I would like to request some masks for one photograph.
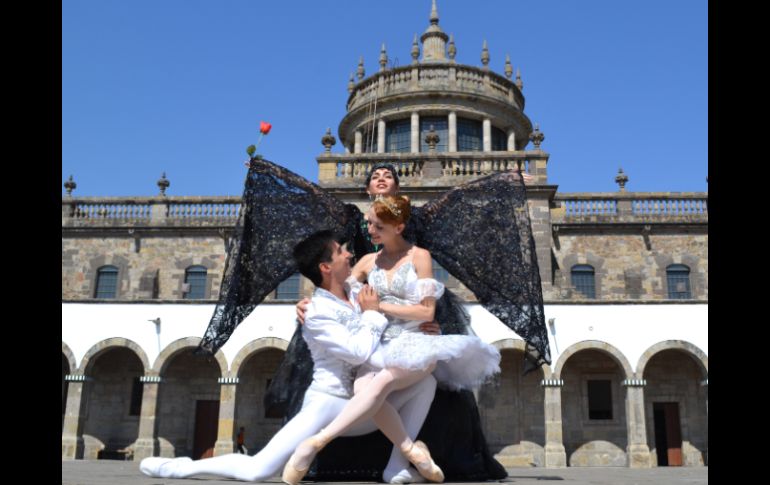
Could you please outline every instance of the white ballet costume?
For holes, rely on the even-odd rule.
[[[452,390],[468,390],[477,389],[491,376],[500,372],[500,353],[495,347],[484,342],[476,336],[464,335],[426,335],[418,329],[422,321],[409,321],[387,315],[388,325],[382,335],[380,345],[359,370],[359,374],[388,367],[416,370],[427,369],[431,364],[437,363],[433,374],[437,381]],[[396,268],[390,284],[387,279],[386,271],[375,265],[368,275],[368,282],[377,292],[381,302],[402,305],[414,305],[429,297],[440,298],[444,291],[444,285],[435,279],[418,277],[413,261],[409,261]],[[351,286],[362,285],[352,277],[348,281]]]

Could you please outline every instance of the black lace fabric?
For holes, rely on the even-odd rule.
[[[420,207],[415,207],[404,234],[405,238],[428,250],[443,267],[471,290],[483,306],[526,341],[525,373],[551,361],[544,319],[539,273],[526,202],[526,190],[520,178],[512,173],[500,173],[459,186]],[[361,212],[353,204],[345,204],[311,182],[267,160],[252,159],[247,177],[242,209],[228,256],[219,300],[199,348],[198,353],[213,354],[227,341],[236,327],[281,282],[297,270],[291,255],[293,246],[317,230],[331,229],[350,241],[349,247],[358,258],[376,249],[370,240]],[[419,436],[428,446],[436,463],[443,468],[447,481],[479,481],[505,478],[506,471],[491,455],[485,441],[475,399],[470,391],[455,392],[439,389]],[[379,431],[362,437],[337,438],[318,455],[306,478],[317,480],[379,480],[390,452],[390,444]],[[265,405],[270,413],[284,413],[288,420],[301,410],[304,394],[312,379],[313,361],[298,326],[265,396]],[[449,290],[437,301],[436,317],[444,334],[468,334],[470,319],[460,299]]]
[[[503,172],[466,183],[419,207],[414,208],[413,218],[416,224],[417,245],[429,250],[435,260],[473,292],[482,305],[526,342],[524,373],[528,373],[551,361],[544,315],[540,275],[528,211],[525,187],[520,177],[512,172]]]
[[[353,237],[361,217],[360,211],[353,205],[343,203],[306,179],[271,162],[256,159],[251,161],[245,184],[242,207],[236,226],[231,249],[227,257],[219,299],[208,327],[199,346],[201,352],[212,354],[225,344],[235,329],[272,290],[297,271],[292,254],[293,246],[316,231],[330,229],[348,240]]]

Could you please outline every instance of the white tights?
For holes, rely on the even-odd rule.
[[[410,435],[396,409],[385,399],[393,393],[417,384],[428,377],[435,382],[431,374],[436,364],[427,369],[418,371],[395,368],[387,368],[359,377],[356,382],[356,392],[344,408],[323,431],[323,440],[328,442],[351,429],[355,425],[371,418],[394,445],[393,453],[397,453],[404,449],[409,449],[417,433]],[[316,450],[307,444],[299,446],[293,459],[296,469],[308,468]]]
[[[328,425],[343,411],[349,400],[310,389],[305,394],[302,408],[270,441],[262,450],[253,456],[235,453],[205,459],[179,463],[172,478],[186,478],[203,474],[248,481],[261,481],[278,474],[288,459],[302,441],[315,434]],[[387,399],[389,410],[384,411],[396,414],[411,439],[415,439],[429,411],[435,392],[436,380],[429,374],[413,385],[390,393]],[[385,477],[407,470],[408,463],[396,445],[384,472]],[[377,429],[376,423],[369,419],[357,423],[344,433],[345,436],[355,436],[369,433]],[[394,418],[390,416],[386,420]]]

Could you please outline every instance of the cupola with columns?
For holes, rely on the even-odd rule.
[[[324,152],[318,159],[320,184],[331,187],[352,187],[358,185],[373,163],[386,160],[400,167],[403,186],[451,186],[466,180],[519,165],[534,176],[537,184],[546,184],[546,166],[548,155],[537,146],[527,151],[534,125],[524,113],[523,82],[518,68],[515,80],[511,80],[514,70],[508,54],[501,74],[492,71],[488,42],[484,40],[480,55],[481,67],[459,64],[455,60],[457,49],[454,36],[444,32],[440,26],[437,5],[433,0],[429,26],[421,36],[415,35],[411,50],[412,64],[396,67],[388,64],[388,55],[385,42],[381,46],[378,59],[379,69],[369,77],[364,76],[364,56],[359,57],[356,80],[352,75],[347,86],[349,92],[347,111],[338,128],[339,141],[346,154]],[[434,147],[426,141],[429,134]]]

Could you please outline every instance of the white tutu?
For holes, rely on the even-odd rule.
[[[490,376],[500,372],[500,352],[493,346],[485,343],[476,336],[460,335],[425,335],[419,329],[420,321],[406,321],[388,316],[389,324],[384,332],[380,345],[367,363],[376,368],[394,367],[411,370],[422,370],[435,363],[434,377],[445,386],[454,390],[479,388]],[[436,280],[428,278],[418,279],[413,263],[404,263],[396,271],[389,286],[384,270],[376,266],[369,274],[369,283],[378,293],[382,302],[404,305],[416,304],[428,297],[439,298],[443,295],[444,285]]]

